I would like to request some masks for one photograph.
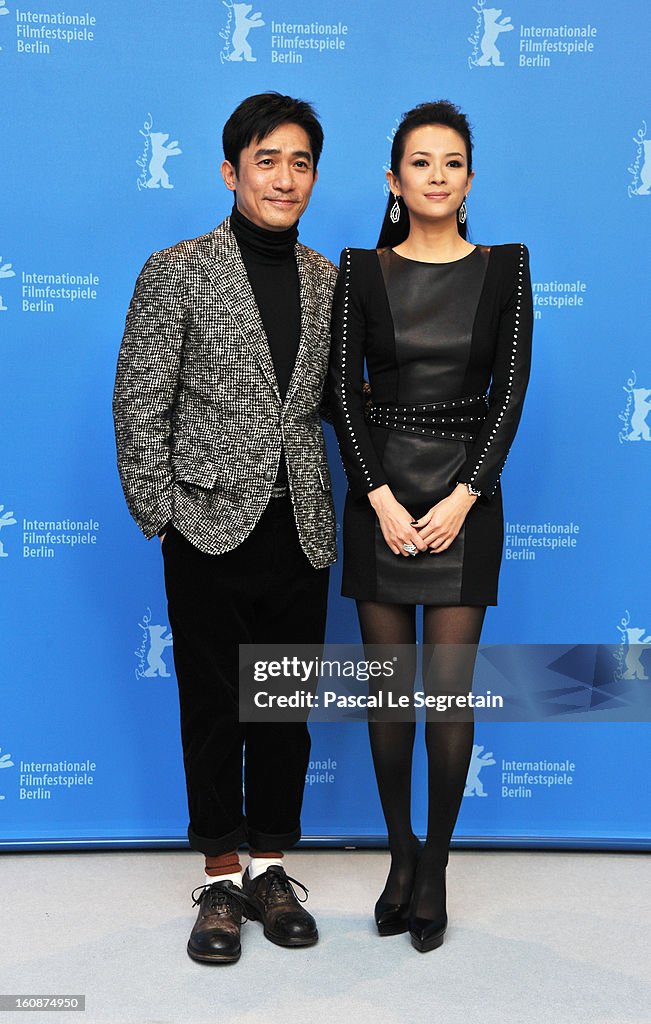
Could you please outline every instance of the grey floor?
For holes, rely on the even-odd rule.
[[[321,940],[315,948],[288,951],[265,941],[259,923],[244,924],[241,962],[222,967],[196,964],[187,957],[184,946],[195,915],[189,900],[190,889],[201,882],[201,858],[191,852],[4,854],[0,859],[0,994],[86,994],[86,1012],[29,1012],[29,1024],[102,1024],[116,1021],[131,1024],[312,1024],[317,1021],[351,1024],[401,1024],[420,1021],[462,1024],[651,1024],[651,983],[649,979],[651,940],[650,862],[647,855],[543,852],[454,852],[448,872],[450,926],[443,947],[425,955],[415,952],[406,936],[378,938],[369,915],[384,880],[388,856],[382,852],[305,852],[288,855],[287,869],[311,888],[309,906],[319,921]],[[16,1016],[0,1012],[0,1020],[14,1021]]]

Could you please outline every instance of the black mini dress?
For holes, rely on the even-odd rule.
[[[526,246],[518,245],[478,246],[466,256],[447,264],[426,263],[403,258],[391,250],[343,250],[333,308],[330,386],[334,423],[349,485],[344,514],[344,557],[342,595],[358,599],[391,603],[437,605],[496,605],[503,540],[503,516],[499,479],[519,422],[530,369],[533,312]],[[415,520],[454,489],[458,481],[469,483],[483,495],[474,503],[457,538],[445,552],[406,558],[394,555],[386,544],[367,493],[386,483]],[[366,401],[362,384],[366,372],[371,389],[371,402]]]

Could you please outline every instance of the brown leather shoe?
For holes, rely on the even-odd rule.
[[[292,883],[298,886],[305,894],[304,903],[307,898],[308,890],[302,883],[286,874],[284,868],[278,865],[273,865],[255,879],[251,879],[248,867],[243,877],[243,888],[249,899],[250,905],[247,913],[250,918],[262,921],[266,938],[279,945],[289,947],[309,946],[318,942],[318,933],[315,920],[306,910],[301,907]]]
[[[240,934],[242,920],[250,916],[247,898],[240,887],[228,880],[197,887],[192,893],[193,905],[199,905],[199,912],[187,945],[187,952],[193,960],[210,963],[230,963],[238,961],[241,955]],[[200,892],[199,896],[195,899],[196,892]]]

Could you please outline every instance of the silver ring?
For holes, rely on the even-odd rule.
[[[416,545],[411,542],[407,542],[402,545],[403,549],[412,556],[415,556],[417,553],[417,549]]]

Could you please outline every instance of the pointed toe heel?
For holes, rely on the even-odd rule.
[[[374,913],[375,921],[379,935],[384,936],[396,935],[405,933],[408,929],[409,909],[409,903],[394,904],[379,900],[376,905]]]
[[[428,952],[439,947],[443,944],[445,934],[447,927],[447,917],[432,920],[411,916],[408,925],[412,946],[418,951],[422,953]]]

